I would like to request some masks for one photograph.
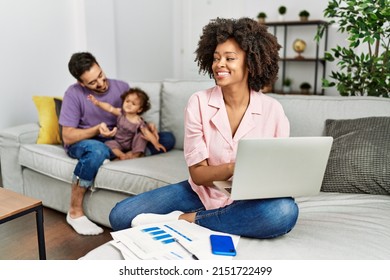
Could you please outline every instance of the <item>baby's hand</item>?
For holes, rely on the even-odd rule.
[[[166,148],[162,144],[158,142],[159,143],[151,143],[155,146],[154,147],[157,151],[161,151],[161,149],[164,153],[167,152]]]
[[[93,103],[93,104],[97,106],[99,103],[99,101],[95,98],[96,97],[91,94],[90,93],[87,97],[87,99]]]
[[[156,141],[157,140],[154,134],[146,127],[141,127],[140,129],[142,133],[141,137],[146,140],[150,142]]]
[[[147,123],[147,126],[156,139],[159,140],[159,137],[157,128],[155,124],[153,123]]]

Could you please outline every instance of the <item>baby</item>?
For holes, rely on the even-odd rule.
[[[141,115],[145,112],[150,109],[150,104],[148,95],[142,90],[138,88],[132,88],[121,95],[122,103],[122,108],[116,108],[108,103],[100,101],[92,94],[88,95],[88,99],[96,106],[104,110],[117,116],[117,131],[115,135],[115,139],[104,142],[120,160],[130,159],[144,156],[145,149],[148,141],[152,143],[156,150],[166,152],[166,149],[159,141],[157,130],[153,124],[148,124],[142,119]],[[100,125],[106,125],[104,122]]]

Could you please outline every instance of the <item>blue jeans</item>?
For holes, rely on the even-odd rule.
[[[206,210],[197,195],[192,189],[187,180],[179,183],[170,185],[127,198],[117,204],[111,211],[109,218],[111,226],[114,231],[120,230],[131,227],[131,222],[138,214],[145,213],[166,214],[176,210],[181,211],[185,213],[196,212],[195,223],[212,230],[254,238],[273,238],[287,233],[293,228],[297,221],[299,209],[293,198],[285,198],[254,200],[243,200],[235,201],[231,204],[222,208],[210,210]]]
[[[175,143],[175,139],[174,135],[170,132],[160,132],[159,135],[159,141],[166,149],[168,151],[174,148]],[[146,155],[153,155],[158,154],[163,152],[164,151],[159,151],[155,149],[153,145],[149,142],[147,144],[147,151]]]
[[[109,147],[104,144],[104,142],[109,139],[100,138],[92,139],[83,140],[71,145],[67,149],[67,154],[71,157],[79,160],[74,170],[73,177],[73,184],[78,180],[81,187],[90,187],[100,167],[105,159],[114,159],[115,157]],[[159,132],[160,143],[166,147],[167,151],[171,150],[174,146],[175,142],[175,138],[171,132]],[[149,154],[153,155],[159,153],[149,142],[148,145]]]

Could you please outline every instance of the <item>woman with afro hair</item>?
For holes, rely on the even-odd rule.
[[[286,198],[243,200],[234,201],[213,186],[213,182],[232,179],[238,142],[242,138],[289,137],[289,122],[280,103],[259,91],[264,86],[274,83],[277,77],[280,46],[274,36],[267,32],[266,27],[249,18],[231,19],[218,18],[210,21],[203,29],[196,52],[196,59],[200,70],[209,74],[215,81],[215,87],[194,93],[190,98],[185,110],[184,154],[190,175],[188,180],[163,187],[128,198],[116,205],[110,213],[111,227],[116,230],[152,223],[166,222],[182,219],[216,231],[254,238],[273,238],[287,233],[295,226],[298,215],[298,208],[293,198]]]

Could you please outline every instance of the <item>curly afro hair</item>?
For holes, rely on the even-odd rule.
[[[213,65],[214,52],[218,44],[224,43],[228,39],[233,38],[246,53],[246,64],[249,72],[248,85],[250,89],[258,91],[265,86],[273,84],[276,81],[279,68],[278,64],[279,58],[279,50],[281,47],[277,41],[276,37],[271,34],[267,31],[267,27],[250,18],[228,19],[217,18],[212,20],[203,28],[203,32],[198,43],[198,47],[195,53],[196,55],[195,62],[197,61],[199,68],[199,72],[208,73],[211,79],[213,78],[212,63]]]

